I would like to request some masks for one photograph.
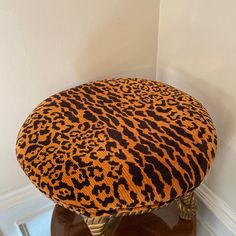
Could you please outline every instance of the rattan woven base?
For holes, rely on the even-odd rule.
[[[106,226],[109,220],[113,217],[119,217],[133,215],[143,214],[154,211],[158,210],[158,208],[154,208],[156,209],[149,209],[138,212],[126,212],[115,215],[110,216],[106,216],[91,218],[85,218],[84,221],[87,225],[90,231],[92,236],[109,236],[107,235],[106,234]],[[190,220],[196,215],[197,209],[197,202],[196,197],[194,192],[193,191],[186,194],[182,197],[178,199],[177,200],[177,204],[179,208],[180,212],[180,218],[186,220]]]

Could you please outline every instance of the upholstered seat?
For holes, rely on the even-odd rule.
[[[41,103],[29,116],[23,125],[19,133],[17,143],[17,158],[21,166],[34,185],[55,202],[63,206],[88,217],[111,215],[128,212],[139,212],[165,205],[197,187],[201,182],[208,171],[214,158],[216,149],[216,133],[211,119],[204,107],[195,99],[189,95],[168,85],[154,81],[139,79],[119,78],[88,83],[61,92],[50,97]]]

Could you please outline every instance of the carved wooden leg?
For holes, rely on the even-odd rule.
[[[90,230],[92,236],[105,236],[105,231],[106,225],[109,219],[108,217],[97,217],[93,218],[85,218],[84,220]]]
[[[196,215],[197,209],[197,201],[195,193],[193,191],[186,194],[181,198],[177,200],[177,202],[180,212],[180,218],[186,220],[190,220]]]

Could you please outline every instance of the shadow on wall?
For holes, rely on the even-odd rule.
[[[85,76],[89,75],[91,80],[100,79],[105,77],[118,76],[146,77],[151,79],[155,79],[156,50],[152,49],[158,46],[156,45],[157,35],[157,29],[154,28],[155,24],[153,24],[158,13],[158,2],[154,1],[146,5],[141,1],[122,1],[122,5],[117,2],[113,2],[105,16],[101,19],[96,18],[98,14],[94,16],[90,22],[96,30],[92,32],[88,31],[90,35],[83,48],[79,54],[77,68],[79,74]],[[150,14],[150,5],[153,5],[153,14]],[[149,37],[151,33],[154,37]],[[131,10],[133,14],[129,14]]]

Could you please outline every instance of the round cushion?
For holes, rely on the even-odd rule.
[[[87,83],[61,92],[50,97],[37,106],[24,123],[18,135],[16,149],[18,161],[26,174],[37,188],[58,204],[88,217],[114,214],[128,212],[138,212],[165,205],[197,187],[201,182],[208,171],[214,158],[216,149],[216,134],[212,121],[204,107],[193,97],[171,86],[155,81],[142,79],[120,78]]]

